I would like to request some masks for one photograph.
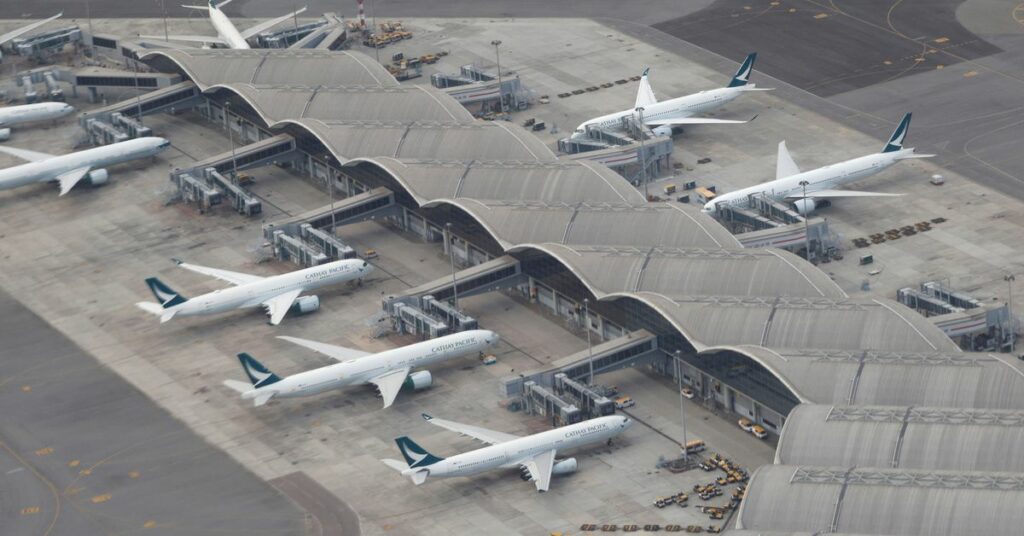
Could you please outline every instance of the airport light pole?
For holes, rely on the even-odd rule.
[[[167,15],[165,3],[165,0],[161,0],[162,15],[165,34],[165,41],[169,41],[168,27],[167,22]]]
[[[238,176],[237,169],[237,162],[235,149],[235,145],[233,139],[233,130],[231,126],[230,111],[231,108],[230,101],[225,101],[225,117],[226,123],[229,133],[229,138],[231,145],[232,162],[233,172],[233,177],[236,181]]]
[[[373,42],[375,51],[375,57],[378,64],[380,63],[379,52],[379,47],[377,41],[377,35],[376,35],[378,28],[376,24],[375,13],[375,1],[371,0],[370,6],[371,14],[371,19],[372,29],[371,34],[374,38]]]
[[[589,377],[589,386],[594,386],[594,381],[593,350],[591,340],[591,336],[589,324],[589,299],[584,297],[584,329],[586,330],[588,347]]]
[[[645,136],[643,131],[644,125],[643,117],[644,107],[640,106],[635,109],[638,115],[637,133],[640,139],[640,154],[638,160],[641,166],[642,178],[645,201],[649,200],[648,184],[646,166],[646,158],[644,140]]]
[[[810,263],[811,259],[810,239],[809,232],[809,216],[810,210],[808,213],[803,215],[805,222],[805,238],[806,258]],[[799,182],[802,188],[803,194],[801,199],[805,207],[807,202],[806,189],[809,183],[806,179]]]
[[[498,40],[492,40],[491,43],[495,48],[497,69],[497,76],[499,84],[499,102],[500,110],[503,114],[505,112],[504,95],[503,91],[502,78],[500,66],[500,50],[499,48],[503,41]]]
[[[1008,285],[1008,301],[1007,305],[1008,311],[1008,320],[1010,336],[1010,353],[1013,354],[1015,349],[1015,332],[1014,319],[1012,305],[1012,285],[1015,280],[1015,274],[1011,274],[1004,276],[1004,281],[1006,281]]]
[[[452,225],[449,221],[446,225],[449,254],[452,274],[453,305],[456,312],[459,310],[458,303],[457,285],[455,265],[454,262],[454,237],[452,233]]]
[[[331,155],[327,153],[324,157],[326,168],[326,173],[325,173],[327,180],[330,199],[331,213],[331,232],[332,236],[335,235],[336,223],[336,217],[334,205],[333,185],[334,179],[330,163]]]
[[[682,446],[684,463],[688,463],[688,455],[686,425],[685,409],[684,398],[682,392],[682,382],[681,351],[677,349],[674,353],[674,360],[676,372],[678,394],[680,402],[680,410],[682,430]]]

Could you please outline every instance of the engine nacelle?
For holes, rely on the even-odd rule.
[[[403,387],[409,388],[416,391],[428,388],[432,385],[432,374],[428,371],[419,371],[411,374],[407,377],[403,385]]]
[[[5,141],[9,140],[11,132],[11,128],[0,128],[0,141]]]
[[[576,458],[566,458],[566,459],[558,461],[552,466],[552,475],[568,475],[576,472],[578,468],[578,464]]]
[[[109,175],[106,169],[97,169],[89,172],[88,177],[89,183],[93,186],[99,186],[107,183],[108,181]]]
[[[819,206],[816,200],[812,198],[805,198],[803,199],[799,199],[793,202],[794,207],[800,215],[805,216],[813,212]]]
[[[320,308],[319,296],[313,295],[311,296],[303,296],[298,298],[293,304],[290,310],[290,312],[301,315],[315,312]]]
[[[664,136],[670,137],[674,134],[673,128],[669,125],[658,126],[653,128],[652,131],[654,135],[659,137]]]

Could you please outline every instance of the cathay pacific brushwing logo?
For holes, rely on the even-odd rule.
[[[264,372],[257,370],[250,365],[246,363],[246,369],[250,376],[254,381],[254,386],[258,387],[273,375],[269,372]]]
[[[177,297],[177,295],[173,293],[169,293],[163,290],[158,287],[154,286],[154,293],[158,296],[161,301],[161,305],[165,306]]]

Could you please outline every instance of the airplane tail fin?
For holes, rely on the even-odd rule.
[[[657,99],[650,85],[648,77],[649,67],[644,70],[641,78],[634,108],[648,106],[657,103]]]
[[[186,298],[172,289],[156,277],[151,277],[144,280],[163,309],[166,309],[178,305],[187,301]]]
[[[885,153],[898,151],[903,149],[903,142],[908,132],[912,114],[907,112],[891,136],[881,152]]]
[[[402,436],[395,440],[408,465],[408,469],[415,469],[429,466],[443,460],[444,458],[437,457],[431,454],[424,449],[407,436]]]
[[[273,373],[248,353],[242,352],[237,355],[243,368],[250,380],[254,388],[258,388],[268,386],[281,381],[280,377]]]
[[[731,88],[744,86],[748,84],[749,78],[753,68],[754,63],[757,57],[757,53],[753,52],[748,55],[745,60],[736,73],[727,87]]]

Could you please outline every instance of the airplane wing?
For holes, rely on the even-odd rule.
[[[278,325],[287,313],[296,299],[302,291],[302,289],[297,289],[266,300],[262,304],[267,310],[271,317],[270,322],[273,325]]]
[[[310,349],[314,351],[328,356],[339,361],[346,361],[356,359],[370,355],[371,353],[349,348],[287,336],[279,336],[278,338]]]
[[[89,173],[91,167],[85,166],[61,174],[56,177],[60,184],[60,196],[62,196],[69,192],[79,181]]]
[[[799,169],[789,152],[785,141],[779,142],[777,157],[777,167],[776,180],[796,175],[800,173]]]
[[[56,155],[12,147],[0,146],[0,152],[2,152],[30,162],[37,162],[56,157]]]
[[[844,198],[867,197],[896,197],[904,195],[899,193],[885,193],[851,190],[816,190],[818,191],[808,192],[807,198]],[[787,199],[800,199],[803,195],[795,194],[787,197]]]
[[[264,279],[264,277],[225,270],[217,269],[186,263],[177,259],[171,259],[180,267],[198,273],[210,276],[220,280],[228,282],[234,285],[241,285],[256,282]]]
[[[204,43],[213,43],[226,45],[227,43],[221,38],[214,36],[184,35],[169,35],[168,40]],[[138,38],[154,40],[165,41],[164,36],[150,35],[139,35]]]
[[[391,371],[371,379],[369,381],[378,387],[384,402],[383,408],[387,408],[391,406],[395,399],[410,371],[410,367],[403,367],[403,368]]]
[[[672,126],[683,125],[706,124],[740,124],[749,122],[754,120],[758,116],[755,116],[749,120],[730,120],[694,117],[657,120],[644,120],[645,124],[649,126]]]
[[[547,491],[550,483],[556,451],[553,449],[537,455],[532,458],[525,461],[521,465],[529,471],[531,478],[535,483],[537,490],[541,492]]]
[[[3,44],[35,29],[45,24],[62,16],[62,12],[56,15],[27,25],[2,35],[0,35],[0,44]]]
[[[241,36],[246,39],[250,38],[291,18],[306,11],[307,7],[302,7],[301,9],[289,14],[262,22],[240,32]]]
[[[424,413],[422,416],[427,422],[455,432],[465,436],[471,437],[489,445],[507,442],[521,437],[519,436],[491,430],[480,427],[463,424],[436,418]]]

